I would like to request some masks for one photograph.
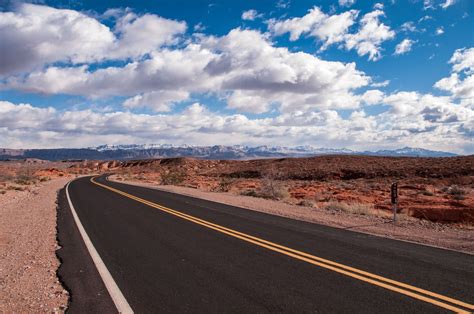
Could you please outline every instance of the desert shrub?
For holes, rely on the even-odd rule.
[[[256,191],[254,190],[245,190],[241,192],[240,191],[240,195],[246,196],[257,197],[258,197],[258,195]]]
[[[15,178],[13,176],[5,174],[0,173],[0,182],[6,182],[11,181]]]
[[[233,178],[259,178],[261,177],[261,173],[258,171],[250,170],[246,170],[244,171],[240,171],[234,172],[227,174],[228,177]]]
[[[45,182],[51,180],[49,177],[41,177],[39,181],[41,182]]]
[[[14,181],[16,184],[23,185],[28,185],[33,184],[36,182],[36,178],[34,176],[22,174],[17,176]]]
[[[28,165],[23,165],[23,166],[19,168],[16,170],[16,174],[14,180],[15,183],[22,185],[27,185],[35,183],[37,178],[33,173],[34,173],[33,169]]]
[[[314,203],[310,200],[305,199],[301,200],[298,204],[297,202],[297,205],[305,207],[314,207]]]
[[[331,196],[328,195],[320,192],[317,192],[314,197],[314,200],[317,202],[327,202],[331,200]]]
[[[222,177],[219,183],[218,190],[220,192],[228,192],[232,186],[233,180],[227,177]]]
[[[432,196],[435,194],[430,191],[423,191],[422,194],[426,196]]]
[[[265,198],[274,199],[278,200],[279,199],[284,199],[289,197],[288,189],[286,187],[281,181],[275,180],[272,178],[267,177],[262,180],[262,183],[260,191],[259,196]]]
[[[346,206],[347,208],[347,203],[344,203],[336,201],[331,201],[324,207],[328,210],[337,211],[345,211]]]
[[[132,173],[130,169],[128,168],[126,168],[122,174],[120,176],[125,180],[130,180],[132,177]]]
[[[448,194],[453,195],[464,195],[466,193],[462,188],[457,185],[451,185],[451,186],[443,188],[443,190],[442,191]]]
[[[455,194],[453,198],[456,200],[460,201],[465,200],[465,196],[463,195],[461,195],[457,194],[456,196]]]
[[[29,180],[23,179],[16,179],[15,178],[14,183],[21,185],[29,185],[31,182]]]
[[[378,215],[378,212],[373,208],[375,207],[371,204],[361,203],[352,202],[354,203],[348,203],[336,201],[331,201],[326,205],[326,209],[331,210],[363,215]]]
[[[65,175],[63,173],[59,173],[58,175],[59,177],[63,177]]]
[[[0,190],[0,194],[5,194],[7,192],[4,190]]]
[[[164,185],[176,185],[180,184],[184,181],[186,176],[184,173],[180,172],[169,171],[171,172],[161,174],[161,184]]]
[[[364,178],[368,177],[368,175],[366,172],[366,171],[351,169],[341,169],[341,174],[340,176],[342,180],[351,180],[355,179]]]

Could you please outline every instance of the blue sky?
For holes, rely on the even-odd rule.
[[[347,147],[358,150],[412,146],[473,154],[474,114],[474,2],[467,0],[373,1],[341,0],[333,1],[78,1],[7,2],[1,9],[0,49],[4,55],[0,62],[0,147],[77,147],[126,143],[161,143],[205,145],[226,144]]]

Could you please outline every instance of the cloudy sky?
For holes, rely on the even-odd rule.
[[[358,150],[396,148],[408,146],[470,154],[474,153],[474,0],[385,0],[380,2],[356,0],[322,1],[223,1],[105,1],[71,0],[23,2],[2,0],[0,4],[0,147],[18,148],[85,147],[103,144],[160,143],[203,145],[224,144],[342,147]]]

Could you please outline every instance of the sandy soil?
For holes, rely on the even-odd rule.
[[[136,181],[126,181],[126,183],[156,188],[162,190],[213,201],[285,217],[322,224],[355,231],[401,240],[425,244],[474,254],[474,230],[472,226],[467,226],[451,224],[443,224],[422,220],[399,214],[397,224],[393,224],[390,216],[380,217],[363,215],[287,204],[282,202],[253,197],[225,193],[209,192],[187,187],[164,185],[159,186],[155,184]],[[110,176],[109,180],[116,180],[116,176]],[[120,180],[117,182],[125,182]]]
[[[68,301],[68,292],[63,288],[56,275],[56,271],[60,263],[55,254],[57,248],[56,235],[56,207],[57,191],[65,185],[69,179],[64,177],[41,183],[39,186],[29,186],[25,191],[9,190],[0,196],[0,313],[8,313],[15,312],[19,313],[44,312],[62,312],[66,309]]]

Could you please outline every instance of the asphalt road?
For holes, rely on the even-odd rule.
[[[419,245],[274,216],[194,198],[146,188],[106,181],[105,177],[96,178],[94,184],[89,176],[72,181],[68,189],[71,201],[86,232],[126,300],[134,312],[179,313],[187,312],[250,313],[279,312],[299,313],[310,312],[330,313],[334,312],[367,313],[433,313],[474,311],[474,256],[466,254]],[[72,293],[71,312],[111,312],[115,309],[84,247],[70,214],[70,208],[60,194],[59,228],[60,242],[66,252],[59,253],[63,263],[60,275]],[[76,268],[86,269],[81,275]],[[92,288],[84,289],[90,282]]]

